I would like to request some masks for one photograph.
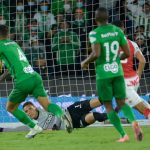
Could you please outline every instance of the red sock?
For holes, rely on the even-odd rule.
[[[147,118],[149,118],[150,114],[150,109],[148,107],[144,112],[144,116]]]

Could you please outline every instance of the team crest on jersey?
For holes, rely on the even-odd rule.
[[[118,68],[119,68],[117,63],[115,62],[114,62],[111,64],[108,63],[104,65],[104,70],[107,72],[117,73],[118,72]]]
[[[27,73],[33,73],[34,72],[33,68],[29,65],[29,66],[23,68],[24,72]]]

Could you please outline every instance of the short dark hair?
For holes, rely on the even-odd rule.
[[[5,25],[0,25],[0,37],[7,37],[8,35],[8,31],[9,31],[7,26]]]
[[[34,104],[32,102],[28,101],[27,103],[26,101],[23,105],[23,108],[28,105],[30,105],[34,106]]]
[[[97,22],[107,22],[109,17],[109,14],[107,9],[103,7],[98,8],[95,12],[95,18]]]
[[[143,25],[138,25],[140,26],[136,26],[136,31],[138,28],[142,28],[145,29],[145,26]]]
[[[53,24],[51,27],[51,30],[57,29],[58,28],[57,24]]]
[[[120,20],[115,20],[117,21],[113,21],[112,24],[116,26],[122,28],[120,27],[124,27],[124,22]]]

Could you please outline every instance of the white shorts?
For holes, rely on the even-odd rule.
[[[140,103],[141,101],[142,103],[142,101],[141,97],[137,94],[137,92],[139,85],[139,78],[137,74],[136,76],[129,78],[125,78],[126,90],[127,99],[125,100],[126,104],[127,104],[131,107],[133,107]]]

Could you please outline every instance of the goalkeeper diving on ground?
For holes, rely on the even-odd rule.
[[[52,113],[64,121],[66,129],[71,129],[71,125],[67,117],[63,112],[59,106],[55,104],[52,104],[49,100],[46,92],[44,88],[41,76],[36,72],[33,69],[29,63],[20,46],[14,41],[8,39],[9,30],[7,26],[3,25],[0,25],[0,62],[3,62],[6,67],[14,80],[14,87],[12,91],[8,97],[7,106],[7,111],[9,112],[21,122],[23,123],[30,128],[30,132],[24,137],[28,138],[32,138],[43,131],[43,129],[30,119],[22,110],[18,109],[19,104],[24,101],[26,97],[30,94],[32,94],[38,101],[43,107],[45,110]]]
[[[93,100],[78,101],[74,103],[65,109],[65,111],[71,123],[72,127],[72,129],[75,128],[83,128],[94,123],[95,121],[102,122],[106,120],[107,120],[107,114],[105,113],[91,112],[91,110],[101,105],[100,101],[97,99],[91,99]],[[65,128],[64,126],[64,122],[58,117],[52,113],[50,112],[45,111],[44,109],[38,108],[32,103],[29,101],[30,102],[25,102],[23,105],[23,109],[26,114],[35,122],[44,130],[48,130],[46,129],[53,130],[60,130]],[[29,130],[29,128],[27,126],[21,125],[14,128],[0,128],[0,132],[15,131],[22,131]],[[72,132],[72,130],[69,130],[69,132]]]

